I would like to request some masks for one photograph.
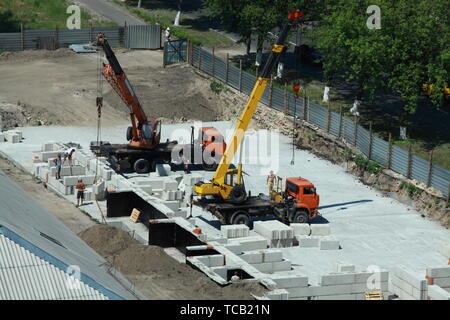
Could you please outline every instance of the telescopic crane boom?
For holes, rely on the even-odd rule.
[[[240,145],[257,106],[265,90],[269,78],[272,71],[279,61],[282,54],[285,50],[285,42],[290,28],[297,20],[303,16],[302,12],[295,10],[291,10],[289,14],[288,18],[281,30],[264,67],[254,86],[253,90],[245,107],[236,125],[230,141],[227,145],[224,155],[222,157],[213,177],[209,183],[199,182],[194,187],[194,191],[199,195],[204,196],[209,195],[218,196],[225,200],[230,200],[234,203],[241,203],[247,199],[247,194],[242,179],[242,164],[238,164],[238,169],[229,169],[231,163]],[[236,174],[238,179],[233,179]]]
[[[155,148],[160,143],[160,131],[161,125],[160,121],[150,117],[147,117],[136,95],[134,90],[103,33],[99,33],[96,40],[96,45],[102,47],[109,64],[103,64],[102,74],[129,108],[130,118],[132,126],[127,129],[127,140],[131,141],[128,146],[137,148],[150,150]]]

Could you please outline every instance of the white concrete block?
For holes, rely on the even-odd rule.
[[[163,183],[163,190],[168,191],[176,191],[178,188],[178,184],[176,180],[170,179],[165,179]]]
[[[450,278],[433,278],[433,285],[437,285],[442,288],[446,288],[450,287]]]
[[[319,238],[310,236],[301,235],[299,236],[295,236],[295,237],[299,244],[299,247],[307,248],[312,247],[319,247]]]
[[[41,151],[46,152],[50,151],[54,151],[54,142],[46,142],[48,143],[44,143],[41,148]]]
[[[428,286],[428,297],[432,300],[450,300],[450,293],[440,287],[436,285],[432,285]]]
[[[273,249],[270,249],[262,251],[263,253],[263,262],[273,262],[282,261],[283,259],[283,255],[282,251]]]
[[[94,194],[92,190],[93,189],[86,189],[86,191],[84,193],[84,201],[93,201],[94,199]]]
[[[156,172],[157,176],[169,176],[171,172],[171,169],[169,164],[157,164],[155,174]]]
[[[66,186],[73,186],[77,184],[78,183],[78,179],[82,179],[83,182],[87,185],[92,185],[94,181],[95,176],[67,176],[63,177],[63,184]]]
[[[221,227],[221,231],[222,235],[226,238],[238,238],[247,237],[249,234],[249,227],[245,225],[222,225]]]
[[[249,236],[251,237],[238,238],[234,238],[235,240],[241,244],[242,250],[243,251],[249,251],[254,250],[267,249],[267,240],[264,238],[260,236]]]
[[[328,224],[312,224],[310,225],[311,229],[311,235],[314,236],[327,236],[331,234],[330,225]]]
[[[63,150],[59,150],[61,151],[51,151],[41,152],[40,157],[42,161],[45,161],[52,160],[58,156],[58,154],[63,153]]]
[[[4,133],[5,139],[7,142],[12,143],[19,143],[20,141],[20,136],[18,134],[10,132],[8,132],[8,131]]]
[[[273,263],[271,262],[267,263],[255,264],[251,265],[256,268],[259,271],[263,273],[273,273]]]
[[[355,274],[330,274],[326,275],[322,275],[321,278],[320,283],[322,286],[339,285],[347,284],[351,284],[355,283]]]
[[[140,186],[140,190],[141,189],[145,192],[151,195],[152,193],[152,187],[150,186]]]
[[[286,259],[282,261],[272,262],[272,268],[273,272],[284,271],[290,271],[291,269],[291,261]]]
[[[223,266],[225,262],[224,257],[223,255],[219,254],[217,255],[209,255],[209,266],[212,267]]]
[[[320,250],[339,250],[340,246],[340,241],[332,237],[323,237],[325,238],[321,238],[320,241],[319,246]]]
[[[439,248],[439,252],[446,258],[449,258],[450,260],[450,243],[445,243],[441,244]]]
[[[251,264],[257,264],[263,263],[263,254],[260,252],[248,252],[241,255],[240,256],[243,260]]]
[[[276,289],[266,293],[266,297],[267,297],[271,300],[288,300],[289,298],[289,293],[287,290],[281,289]]]
[[[4,134],[0,132],[0,143],[5,142],[5,135]]]
[[[259,234],[270,240],[275,239],[294,239],[294,229],[277,220],[271,220],[269,221],[258,221],[254,223],[254,231]]]
[[[227,243],[229,244],[225,245],[225,248],[229,250],[233,253],[237,255],[243,254],[242,253],[242,248],[241,244],[237,243]]]
[[[162,193],[162,197],[160,197],[164,200],[170,201],[174,201],[175,199],[175,191],[168,191],[164,190]]]
[[[435,278],[445,278],[450,277],[450,265],[442,267],[431,267],[426,269],[426,274],[428,277]]]
[[[356,300],[356,294],[343,294],[339,295],[333,295],[317,296],[315,300]]]
[[[405,267],[401,265],[399,265],[394,267],[394,272],[395,276],[419,290],[422,291],[426,290],[427,286],[427,282],[425,279],[421,279],[415,274],[414,274]]]
[[[271,276],[271,278],[277,285],[280,288],[284,288],[284,289],[288,288],[303,287],[308,287],[308,277],[301,275],[275,275]]]
[[[311,228],[309,224],[307,223],[291,223],[290,226],[294,230],[294,234],[295,236],[302,235],[309,236],[311,232]]]
[[[161,203],[168,207],[170,210],[175,211],[179,209],[180,207],[180,202],[176,200],[172,201],[162,201]]]
[[[289,238],[287,239],[273,239],[269,241],[269,244],[271,248],[283,248],[292,247],[293,245],[293,238]]]
[[[310,289],[314,287],[294,287],[290,288],[285,288],[289,293],[291,299],[293,298],[297,298],[310,297],[312,292],[312,289]]]
[[[355,272],[355,265],[345,262],[337,262],[336,267],[336,272],[340,273],[345,272]]]

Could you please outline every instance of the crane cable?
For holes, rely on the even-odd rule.
[[[97,95],[96,99],[97,113],[97,131],[96,142],[96,146],[98,149],[100,145],[101,135],[101,117],[103,102],[103,87],[102,66],[102,59],[100,49],[97,53]],[[97,181],[99,159],[98,158],[99,155],[97,151],[96,156],[96,163],[94,179],[94,185]],[[100,211],[102,218],[102,223],[106,223],[104,216],[97,199],[95,199],[97,206]]]

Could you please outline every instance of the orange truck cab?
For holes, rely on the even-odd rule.
[[[294,222],[306,222],[314,218],[318,215],[318,210],[320,199],[320,197],[317,193],[314,184],[305,178],[298,177],[294,178],[286,178],[284,200],[294,202],[289,211],[289,220]]]

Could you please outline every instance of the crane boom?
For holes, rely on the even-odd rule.
[[[153,149],[159,142],[160,136],[159,132],[160,128],[160,122],[153,118],[147,117],[139,101],[133,88],[112,49],[103,33],[100,33],[97,37],[96,45],[102,47],[109,64],[103,64],[102,74],[116,92],[129,108],[130,120],[132,125],[131,130],[131,135],[128,140],[131,140],[130,146],[147,149]]]
[[[248,101],[235,127],[230,141],[210,183],[200,183],[194,186],[194,191],[200,195],[219,195],[224,199],[230,199],[233,195],[233,189],[236,190],[239,188],[234,188],[233,183],[226,183],[226,178],[227,174],[238,174],[236,182],[238,186],[241,184],[241,165],[237,171],[228,169],[244,137],[246,131],[258,104],[266,88],[268,80],[273,69],[278,63],[282,54],[285,49],[285,43],[291,24],[304,15],[296,10],[291,10],[287,21],[283,26],[279,34],[261,74],[257,79]],[[240,187],[238,199],[239,202],[243,201],[242,194],[244,190]]]

